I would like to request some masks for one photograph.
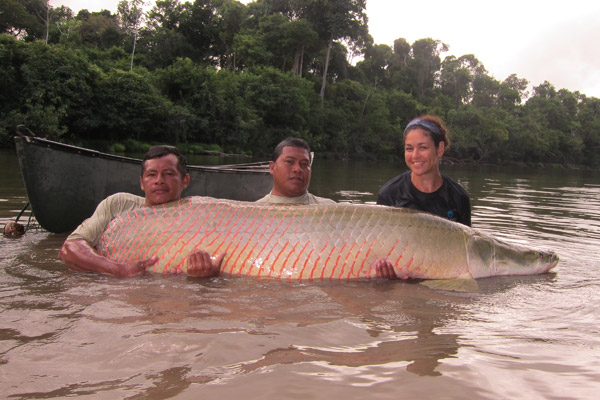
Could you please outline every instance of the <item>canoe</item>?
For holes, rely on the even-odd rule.
[[[31,210],[40,226],[49,232],[60,233],[72,231],[86,218],[93,213],[98,203],[109,195],[119,192],[127,192],[143,196],[139,181],[142,160],[114,155],[31,136],[15,136],[16,150]],[[205,196],[244,201],[255,201],[269,192],[272,187],[272,180],[268,168],[268,162],[207,166],[187,166],[192,181],[183,193],[184,196]]]

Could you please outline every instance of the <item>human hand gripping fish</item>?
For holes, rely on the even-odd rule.
[[[381,278],[394,280],[399,278],[396,273],[393,265],[389,260],[385,259],[374,260],[371,267],[375,270],[375,278]],[[407,275],[400,277],[402,279],[408,279]]]
[[[208,252],[200,250],[193,253],[188,256],[188,262],[187,275],[191,277],[195,277],[204,278],[220,275],[221,265],[226,253],[222,253],[212,258]]]

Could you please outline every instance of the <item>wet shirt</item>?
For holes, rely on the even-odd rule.
[[[471,227],[471,210],[469,196],[465,189],[459,184],[450,178],[442,176],[443,184],[437,191],[430,193],[421,192],[411,183],[411,171],[408,171],[387,182],[380,190],[378,195],[377,204],[414,209],[425,211]]]
[[[92,246],[96,246],[102,234],[112,219],[125,212],[131,211],[145,206],[145,198],[128,193],[117,193],[108,197],[100,202],[92,216],[84,221],[68,236],[67,240],[80,239],[86,239]]]
[[[315,196],[307,192],[304,195],[296,197],[287,197],[277,196],[270,193],[255,202],[259,203],[282,204],[313,204],[336,203],[333,200],[326,198]]]

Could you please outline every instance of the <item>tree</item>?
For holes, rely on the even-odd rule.
[[[403,38],[399,38],[394,41],[393,48],[394,53],[396,57],[397,63],[395,63],[395,67],[399,68],[408,67],[408,60],[410,55],[411,47],[409,43]]]
[[[113,15],[110,11],[106,10],[91,13],[87,10],[81,10],[75,18],[76,21],[72,33],[68,37],[66,41],[73,44],[78,43],[86,47],[93,47],[101,49],[108,49],[114,46],[118,46],[122,45],[122,35],[120,32],[119,19],[117,15]]]
[[[298,8],[300,16],[308,21],[319,35],[319,37],[327,43],[327,48],[322,73],[322,81],[320,95],[322,102],[324,98],[332,46],[335,40],[344,39],[350,42],[354,42],[365,41],[368,33],[366,10],[366,0],[297,0]]]
[[[19,38],[24,38],[29,41],[43,38],[46,31],[46,24],[43,18],[46,14],[48,9],[48,5],[45,0],[0,0],[0,33],[8,33]]]
[[[587,98],[583,96],[580,101],[578,109],[578,115],[579,129],[578,134],[582,141],[582,151],[580,163],[591,167],[600,165],[600,99],[594,98]]]
[[[416,95],[417,99],[422,100],[425,96],[426,91],[433,88],[437,78],[438,72],[441,66],[440,53],[448,51],[448,46],[440,41],[428,38],[415,41],[412,46],[412,51],[413,57],[409,64],[411,71],[414,76],[414,81],[416,85]]]
[[[441,66],[440,83],[442,92],[452,99],[455,107],[457,108],[466,102],[470,96],[471,92],[471,85],[473,77],[469,69],[464,67],[462,62],[454,56],[450,56],[445,58]]]
[[[523,99],[528,96],[527,89],[529,83],[527,80],[518,78],[516,74],[510,74],[500,85],[498,96],[498,102],[500,106],[506,109],[513,109],[517,106],[520,105]]]
[[[471,104],[476,107],[493,107],[497,105],[500,88],[500,83],[495,79],[483,73],[475,75],[472,84],[472,100]]]
[[[489,162],[497,163],[503,161],[503,150],[509,138],[509,130],[502,113],[496,112],[495,109],[482,109],[469,106],[464,106],[452,113],[450,120],[449,127],[452,133],[452,141],[447,155],[451,157],[466,158],[476,161]]]
[[[146,16],[146,28],[141,31],[140,46],[145,52],[145,66],[151,69],[161,68],[165,68],[176,62],[177,57],[188,57],[195,60],[197,59],[194,45],[186,38],[181,29],[181,22],[184,17],[183,15],[186,9],[178,0],[159,0]]]
[[[1,78],[9,78],[11,83],[2,85],[2,92],[10,96],[0,108],[2,114],[12,115],[11,121],[27,124],[32,130],[42,136],[56,139],[68,134],[69,130],[74,128],[79,121],[85,121],[83,115],[90,106],[96,72],[95,68],[90,68],[85,57],[64,47],[46,45],[42,40],[24,45],[19,41],[9,42],[4,36],[0,42],[0,52],[6,56],[0,64],[0,70],[7,72]],[[5,52],[10,49],[10,53]]]
[[[460,57],[450,56],[446,57],[441,67],[440,82],[442,92],[452,98],[456,108],[463,104],[467,104],[472,98],[474,89],[473,85],[476,77],[481,77],[485,75],[486,71],[482,64],[471,53]]]
[[[219,35],[218,21],[215,6],[210,0],[196,0],[193,4],[185,3],[180,18],[180,25],[177,29],[193,47],[194,51],[190,57],[195,61],[201,63],[214,65],[218,63],[219,57],[216,51]]]
[[[386,45],[374,45],[368,47],[365,51],[364,60],[357,64],[358,68],[364,71],[365,75],[370,78],[369,80],[376,86],[381,83],[386,87],[390,87],[390,72],[394,57],[392,49]]]
[[[162,29],[166,29],[171,30],[176,29],[179,25],[183,7],[178,0],[158,0],[150,11],[146,17],[147,26],[149,30],[156,31]]]
[[[289,73],[284,73],[272,67],[263,67],[254,69],[252,74],[242,74],[240,84],[241,96],[247,104],[261,120],[265,130],[263,134],[253,138],[255,148],[266,145],[270,150],[280,141],[288,136],[303,136],[308,127],[308,121],[310,116],[312,87],[309,82]]]
[[[121,27],[126,35],[132,37],[132,45],[130,69],[132,71],[136,45],[140,29],[144,20],[144,14],[143,7],[145,4],[145,0],[121,0],[118,4],[118,12],[121,22]]]
[[[314,52],[317,47],[318,40],[318,36],[307,21],[295,19],[297,20],[292,20],[286,28],[286,35],[289,48],[294,50],[294,58],[293,71],[295,75],[302,77],[305,64],[304,59],[307,51]]]
[[[147,73],[135,71],[125,71],[115,69],[102,74],[97,81],[97,86],[92,104],[96,113],[95,119],[96,123],[95,129],[88,129],[87,136],[96,139],[120,140],[131,139],[149,141],[157,140],[168,141],[175,143],[177,139],[177,131],[168,130],[171,125],[169,119],[172,103],[162,96]]]
[[[233,49],[234,38],[240,32],[242,24],[247,17],[247,7],[241,3],[235,0],[220,0],[216,2],[215,13],[218,39],[215,45],[215,50],[219,57],[219,63],[222,69],[229,67],[234,71],[236,68],[236,60],[235,53]]]
[[[528,100],[523,109],[525,115],[537,120],[541,128],[538,133],[545,144],[546,153],[542,157],[550,162],[561,163],[568,163],[580,158],[580,154],[582,150],[582,140],[576,133],[579,123],[576,119],[575,111],[577,99],[573,97],[571,93],[565,90],[557,91],[550,82],[546,81],[533,89],[533,96]]]
[[[414,80],[409,67],[409,63],[411,60],[411,45],[403,38],[399,38],[394,41],[392,62],[389,68],[390,82],[391,87],[397,90],[400,90],[406,93],[410,93],[414,92]]]
[[[285,17],[279,14],[272,14],[274,15],[262,17],[259,24],[259,31],[264,40],[267,50],[279,59],[279,65],[282,71],[292,70],[295,75],[302,76],[302,72],[304,67],[304,56],[306,49],[316,49],[317,35],[308,22],[301,19],[289,20]]]
[[[50,17],[49,30],[47,43],[60,43],[64,34],[65,41],[68,40],[70,33],[75,27],[75,22],[74,15],[71,9],[65,6],[61,6],[56,8],[53,8]]]

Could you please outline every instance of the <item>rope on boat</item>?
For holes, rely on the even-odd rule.
[[[17,216],[14,222],[16,223],[18,222],[20,218],[29,206],[30,204],[28,201],[23,208]]]
[[[24,226],[18,222],[25,212],[30,205],[28,201],[23,208],[17,216],[14,221],[10,221],[5,224],[3,231],[4,236],[8,237],[17,238],[23,236],[27,232],[32,230],[37,232],[41,231],[45,231],[37,222],[34,217],[33,212],[30,213],[26,225]]]

